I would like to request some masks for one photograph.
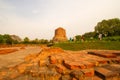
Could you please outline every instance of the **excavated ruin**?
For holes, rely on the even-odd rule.
[[[65,51],[59,48],[52,48],[44,47],[46,48],[42,48],[41,52],[37,54],[31,54],[27,56],[24,58],[24,62],[20,64],[13,67],[5,68],[1,68],[0,71],[0,80],[120,80],[120,51],[104,51],[92,50],[74,51]]]

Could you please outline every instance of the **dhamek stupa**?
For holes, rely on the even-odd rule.
[[[65,29],[64,29],[61,27],[60,27],[55,30],[55,34],[53,38],[53,41],[56,42],[64,42],[68,40],[67,38]]]

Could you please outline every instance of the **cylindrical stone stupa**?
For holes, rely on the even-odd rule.
[[[65,29],[64,29],[61,27],[60,27],[55,30],[55,34],[53,38],[53,41],[56,42],[62,42],[67,41],[66,33]]]

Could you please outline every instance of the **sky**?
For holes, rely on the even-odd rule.
[[[43,39],[52,39],[54,35],[54,30],[59,27],[63,27],[66,31],[67,37],[72,37],[76,35],[81,35],[87,32],[89,32],[94,31],[94,27],[96,26],[98,22],[102,21],[104,19],[120,18],[120,0],[0,0],[0,34],[14,34],[19,36],[23,39],[25,38],[23,37],[28,37],[31,39],[36,39],[34,38]]]

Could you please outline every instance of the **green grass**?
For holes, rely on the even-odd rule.
[[[65,50],[71,50],[75,51],[80,50],[95,49],[100,50],[120,50],[120,41],[88,41],[84,42],[71,42],[61,43],[57,43],[52,47],[59,47]]]

